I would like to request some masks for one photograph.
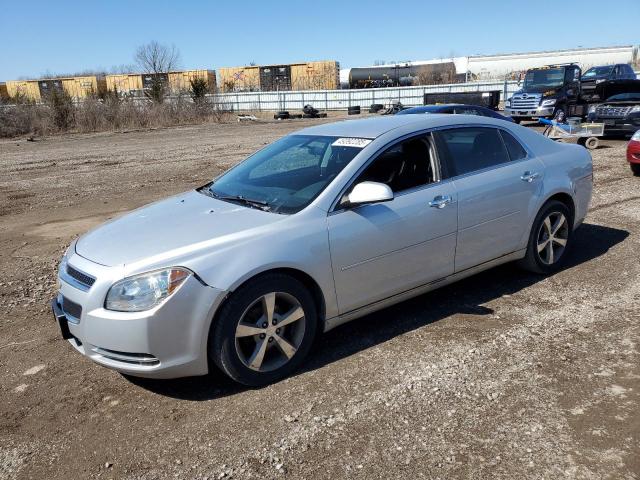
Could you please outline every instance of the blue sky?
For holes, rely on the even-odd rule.
[[[458,0],[441,1],[397,0],[392,2],[322,1],[190,1],[131,1],[107,0],[77,1],[3,0],[0,4],[0,80],[38,76],[43,73],[72,72],[131,64],[135,47],[151,40],[177,45],[181,53],[183,68],[212,68],[257,63],[284,63],[309,60],[337,60],[345,67],[371,64],[376,60],[398,61],[478,54],[487,54],[595,46],[640,44],[640,0],[618,0],[614,2],[583,0],[530,1]]]

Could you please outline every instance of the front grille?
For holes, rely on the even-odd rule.
[[[63,311],[67,316],[79,321],[81,317],[82,311],[82,307],[78,304],[68,299],[63,296],[62,298],[61,307]]]
[[[539,106],[541,95],[528,95],[524,97],[520,95],[515,95],[511,101],[511,107],[514,109],[535,109]]]
[[[629,106],[622,106],[618,107],[612,106],[597,106],[596,109],[596,116],[600,117],[615,118],[622,118],[628,115],[633,107]]]
[[[95,278],[80,271],[70,265],[67,265],[67,274],[81,284],[89,288],[95,283]]]

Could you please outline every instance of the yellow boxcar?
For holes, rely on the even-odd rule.
[[[39,84],[37,80],[18,80],[16,81],[7,81],[6,83],[7,93],[9,97],[13,98],[17,96],[22,96],[31,101],[40,101],[41,99]]]
[[[142,76],[141,74],[112,74],[105,77],[107,91],[116,92],[120,94],[129,94],[142,91],[143,87]]]
[[[61,78],[63,88],[71,97],[79,99],[85,98],[93,95],[97,95],[106,92],[106,80],[104,77],[90,76],[83,76],[79,77]]]
[[[292,90],[308,90],[331,89],[337,89],[339,86],[339,63],[335,61],[318,61],[291,65],[291,84]]]
[[[0,83],[0,98],[1,98],[5,99],[9,97],[7,88],[6,83],[2,82],[4,83]]]
[[[172,93],[187,92],[191,90],[191,81],[199,78],[204,80],[207,84],[207,88],[210,93],[214,93],[216,88],[216,78],[214,70],[190,70],[186,71],[168,72],[168,80],[169,88]]]
[[[245,91],[260,91],[260,85],[259,66],[245,66],[243,67],[223,67],[218,70],[219,80],[219,86],[222,92]]]

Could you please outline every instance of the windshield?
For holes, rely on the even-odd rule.
[[[224,174],[201,191],[220,199],[277,213],[293,214],[301,210],[320,194],[323,190],[361,150],[371,140],[359,139],[348,139],[330,136],[289,135],[267,146]]]
[[[599,67],[593,67],[589,69],[583,74],[582,78],[591,78],[596,77],[609,76],[614,66],[601,66]]]
[[[556,68],[554,69],[531,70],[527,72],[524,81],[524,89],[527,91],[542,91],[563,86],[564,80],[564,68]]]
[[[419,113],[438,113],[442,110],[441,106],[430,105],[428,106],[414,107],[402,110],[396,113],[396,115],[418,114]]]
[[[640,102],[640,93],[624,93],[620,94],[614,95],[608,98],[607,97],[607,101],[635,101]]]

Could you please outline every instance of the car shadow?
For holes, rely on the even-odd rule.
[[[295,375],[317,369],[408,332],[460,313],[481,316],[493,314],[493,310],[482,305],[498,298],[515,293],[540,281],[546,277],[525,272],[513,264],[506,264],[478,274],[450,285],[365,316],[336,328],[319,338],[316,347],[303,367]],[[125,376],[131,383],[158,394],[174,398],[195,401],[209,400],[239,393],[247,389],[232,381],[216,370],[205,376],[171,380],[145,379]],[[599,257],[628,237],[628,231],[592,224],[583,224],[575,234],[573,246],[563,270],[570,269]]]

